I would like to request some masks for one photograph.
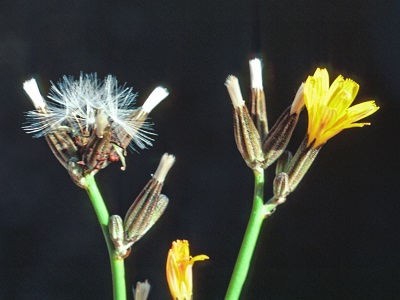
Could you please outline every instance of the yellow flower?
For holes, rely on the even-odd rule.
[[[327,70],[318,68],[315,72],[313,76],[309,76],[304,87],[304,98],[308,113],[308,146],[313,142],[312,148],[315,148],[321,145],[344,129],[355,127],[362,127],[365,125],[370,125],[370,123],[354,123],[372,114],[380,108],[375,105],[375,101],[368,101],[350,107],[356,96],[359,89],[359,85],[350,79],[345,79],[340,75],[329,87],[329,76]]]
[[[189,244],[187,240],[178,240],[173,242],[168,254],[166,268],[166,273],[167,279],[171,294],[174,300],[192,300],[192,267],[196,261],[200,261],[210,258],[205,255],[198,255],[194,257],[190,256],[189,248]]]

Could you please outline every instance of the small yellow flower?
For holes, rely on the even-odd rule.
[[[190,256],[189,245],[188,240],[178,240],[173,242],[168,254],[166,268],[166,273],[167,279],[171,294],[174,300],[192,300],[192,267],[196,261],[200,261],[210,258],[205,255],[198,255],[194,257]]]
[[[375,101],[368,101],[350,107],[356,96],[359,89],[359,85],[351,79],[345,79],[340,75],[329,87],[329,76],[327,70],[318,68],[315,72],[313,76],[309,76],[304,87],[304,98],[308,113],[308,146],[313,142],[312,148],[316,148],[321,145],[344,129],[355,127],[362,127],[365,125],[370,125],[370,123],[354,123],[376,112],[380,108],[375,105]]]

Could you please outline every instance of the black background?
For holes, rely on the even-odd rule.
[[[74,185],[63,168],[52,155],[44,139],[33,139],[23,132],[24,113],[33,107],[22,88],[22,83],[33,76],[40,81],[43,94],[48,91],[50,80],[56,81],[64,75],[78,76],[80,72],[97,72],[100,78],[112,73],[139,93],[139,105],[156,85],[163,84],[170,89],[170,96],[150,114],[158,135],[153,147],[127,157],[127,171],[121,172],[118,165],[112,165],[98,174],[97,179],[111,213],[123,215],[156,168],[163,152],[173,153],[178,158],[163,189],[170,199],[169,208],[151,231],[135,245],[126,265],[128,285],[148,279],[152,285],[150,299],[170,299],[165,276],[165,259],[171,242],[176,239],[189,239],[192,254],[207,254],[211,259],[194,266],[194,299],[223,299],[247,221],[252,201],[253,177],[236,148],[233,136],[231,106],[224,84],[226,76],[232,73],[239,77],[244,96],[249,94],[248,59],[258,54],[263,60],[268,116],[271,125],[291,102],[300,83],[319,66],[328,68],[332,79],[340,74],[355,80],[362,86],[356,102],[375,98],[381,109],[369,119],[373,126],[345,131],[327,143],[299,187],[264,225],[242,299],[396,299],[399,293],[400,267],[399,235],[400,223],[400,200],[396,190],[398,186],[400,47],[400,4],[388,1],[244,1],[135,1],[73,0],[69,1],[1,1],[0,8],[1,142],[0,185],[0,299],[112,299],[109,263],[105,243],[86,193]],[[304,112],[289,147],[294,152],[306,132],[306,115]],[[271,193],[271,183],[266,186],[267,198]]]

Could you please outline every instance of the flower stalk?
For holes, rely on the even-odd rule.
[[[274,212],[276,204],[264,205],[264,170],[260,168],[261,169],[253,169],[255,179],[253,204],[249,220],[237,259],[225,297],[225,300],[235,300],[239,299],[241,291],[246,280],[252,258],[264,219]]]
[[[99,222],[106,242],[110,260],[112,277],[113,289],[113,300],[126,300],[126,290],[125,275],[124,260],[120,258],[116,255],[114,247],[112,242],[110,236],[108,228],[109,218],[109,213],[101,194],[98,188],[93,174],[86,174],[85,177],[85,188],[88,194],[91,201]]]
[[[154,176],[130,208],[125,218],[125,222],[117,215],[110,216],[107,208],[95,181],[94,176],[97,172],[113,162],[121,161],[122,165],[121,169],[125,170],[126,147],[135,145],[145,149],[153,139],[149,137],[151,126],[146,120],[150,112],[164,99],[168,96],[168,90],[159,86],[149,96],[142,106],[138,108],[134,106],[136,96],[129,87],[119,86],[116,78],[110,75],[102,81],[94,74],[81,74],[78,80],[66,75],[57,85],[52,84],[47,101],[41,94],[34,78],[23,83],[23,87],[36,109],[26,113],[27,123],[23,128],[36,137],[44,136],[53,153],[70,175],[74,183],[86,190],[92,203],[107,245],[111,267],[114,300],[126,300],[126,292],[124,258],[129,255],[131,245],[138,240],[150,229],[163,213],[168,203],[168,198],[160,193],[165,177],[175,160],[174,156],[165,154]],[[150,286],[146,282],[137,289],[140,300],[147,298]]]

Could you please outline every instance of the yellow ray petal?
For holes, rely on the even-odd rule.
[[[308,146],[314,141],[313,147],[315,148],[321,145],[344,129],[356,127],[362,127],[370,123],[355,123],[358,121],[376,112],[379,108],[374,101],[367,101],[350,107],[354,100],[359,90],[359,85],[351,79],[345,79],[340,74],[329,87],[329,75],[326,69],[319,69],[318,67],[313,76],[308,76],[304,88],[304,95],[305,105],[308,111]]]

